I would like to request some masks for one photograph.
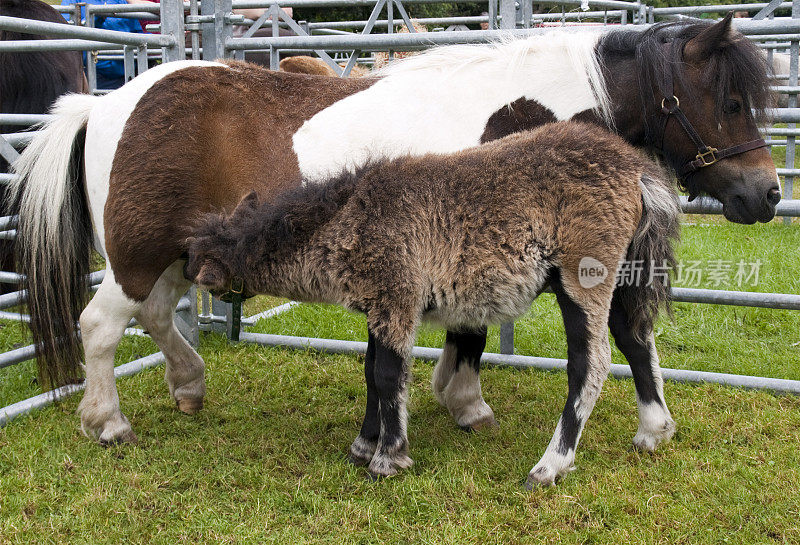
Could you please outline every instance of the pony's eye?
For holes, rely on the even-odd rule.
[[[731,99],[726,100],[723,108],[724,113],[728,114],[732,114],[737,113],[741,110],[741,105],[739,101]]]

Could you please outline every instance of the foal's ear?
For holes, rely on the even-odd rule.
[[[248,208],[252,208],[258,205],[259,203],[258,195],[255,191],[251,191],[251,192],[241,199],[239,203],[235,209]]]
[[[710,57],[715,51],[722,49],[736,41],[738,34],[732,27],[731,23],[734,12],[729,12],[723,19],[704,30],[698,35],[687,42],[684,49],[684,59],[690,63],[695,63],[704,61]]]

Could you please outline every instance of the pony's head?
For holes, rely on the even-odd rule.
[[[666,23],[655,25],[636,38],[635,51],[639,92],[645,119],[644,133],[647,142],[660,151],[681,178],[681,186],[693,197],[706,193],[722,202],[726,219],[739,223],[767,222],[774,217],[776,204],[780,201],[780,189],[774,164],[758,131],[758,125],[772,101],[770,68],[764,55],[756,45],[731,28],[731,14],[717,23],[693,22]]]

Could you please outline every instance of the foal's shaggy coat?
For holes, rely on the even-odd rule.
[[[432,320],[455,332],[469,332],[519,317],[547,285],[554,289],[564,318],[569,348],[569,396],[557,430],[545,454],[529,476],[531,484],[551,484],[572,467],[577,442],[610,367],[608,325],[619,260],[641,260],[645,268],[643,285],[616,289],[625,323],[633,333],[631,340],[645,346],[660,304],[668,298],[668,279],[657,275],[647,278],[652,264],[672,264],[672,239],[677,236],[678,205],[675,196],[659,169],[618,137],[588,124],[558,123],[450,155],[409,157],[367,166],[354,174],[345,174],[320,185],[293,190],[272,204],[260,204],[254,193],[244,199],[230,217],[207,215],[188,244],[187,277],[216,292],[230,289],[233,278],[244,282],[246,294],[267,293],[305,301],[332,302],[367,314],[369,347],[366,359],[367,407],[363,428],[351,448],[351,457],[377,475],[390,475],[409,465],[405,405],[409,355],[420,319]],[[595,284],[579,277],[586,257],[609,274]],[[674,429],[670,418],[659,431],[668,439]]]

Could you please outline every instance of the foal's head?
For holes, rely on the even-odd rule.
[[[780,191],[775,167],[758,131],[757,122],[772,102],[770,69],[764,54],[754,43],[732,29],[730,15],[717,23],[687,22],[657,24],[637,36],[619,32],[604,45],[611,59],[615,54],[623,56],[635,49],[636,75],[628,78],[639,80],[616,84],[639,89],[638,97],[628,90],[630,103],[640,102],[645,117],[638,130],[648,144],[662,152],[665,158],[681,177],[681,185],[692,197],[705,193],[723,202],[726,219],[740,223],[766,222],[773,218]]]
[[[208,214],[201,218],[199,224],[194,233],[186,242],[187,261],[184,267],[184,277],[201,287],[216,295],[226,293],[239,286],[233,286],[234,280],[243,281],[242,277],[238,276],[241,270],[242,246],[247,244],[246,229],[251,228],[252,222],[245,221],[254,215],[258,206],[258,197],[254,191],[242,200],[231,215]]]

